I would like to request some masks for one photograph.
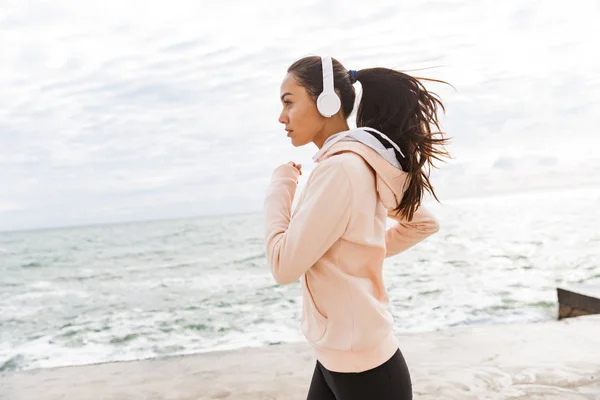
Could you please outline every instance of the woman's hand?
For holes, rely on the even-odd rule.
[[[288,164],[293,166],[294,167],[298,170],[300,175],[302,175],[302,170],[301,172],[302,165],[300,164],[296,164],[295,162],[291,161],[289,162],[288,163]]]

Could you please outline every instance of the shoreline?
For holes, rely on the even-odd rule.
[[[284,346],[290,346],[292,347],[305,344],[306,340],[301,339],[296,341],[283,341],[272,344],[252,345],[243,345],[234,347],[230,347],[226,345],[217,347],[212,349],[197,349],[189,352],[178,354],[164,354],[152,355],[140,358],[131,358],[111,360],[102,360],[63,365],[40,366],[31,368],[8,370],[0,370],[0,379],[4,376],[11,374],[45,371],[66,368],[77,368],[104,365],[105,364],[116,364],[132,362],[141,362],[186,357],[200,356],[212,353],[227,353],[257,349],[267,349],[271,347]],[[397,337],[417,335],[430,335],[438,332],[455,329],[466,329],[480,327],[487,327],[520,324],[534,324],[555,321],[555,318],[544,319],[529,321],[498,321],[479,324],[470,324],[453,327],[442,328],[435,330],[416,331],[396,333]]]
[[[396,334],[411,372],[415,399],[536,399],[600,399],[600,314],[556,321],[461,327],[423,333]],[[121,361],[0,373],[0,399],[10,400],[98,399],[305,399],[315,362],[311,347],[304,342],[199,353],[191,355],[175,355],[132,361]]]

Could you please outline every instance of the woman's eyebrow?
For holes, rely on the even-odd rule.
[[[281,95],[281,100],[283,100],[286,95],[292,95],[292,93],[288,92],[285,93]]]

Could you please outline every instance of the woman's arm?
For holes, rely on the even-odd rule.
[[[421,206],[415,211],[412,221],[409,222],[396,215],[395,212],[389,212],[388,216],[396,221],[395,225],[386,231],[386,258],[395,255],[411,247],[437,232],[439,229],[439,224],[433,215],[425,207]]]
[[[292,166],[288,164],[278,167],[274,172],[265,200],[265,223],[266,253],[273,277],[277,283],[282,285],[292,283],[299,279],[303,273],[318,261],[342,235],[346,229],[350,215],[351,189],[349,176],[341,163],[337,162],[322,163],[314,170],[307,184],[305,198],[292,219],[291,216],[292,204],[297,185],[298,171]]]

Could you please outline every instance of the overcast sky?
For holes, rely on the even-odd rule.
[[[66,1],[0,1],[0,230],[260,211],[265,188],[274,167],[291,159],[301,163],[308,173],[314,168],[311,157],[316,147],[293,148],[277,120],[280,111],[279,85],[289,64],[302,56],[330,54],[351,69],[380,66],[409,70],[427,68],[413,74],[445,79],[455,86],[429,85],[448,105],[443,127],[454,140],[449,148],[455,158],[433,175],[443,199],[552,186],[600,184],[599,137],[600,113],[599,1],[514,1],[384,1],[352,2],[327,0],[284,2],[267,1]]]

